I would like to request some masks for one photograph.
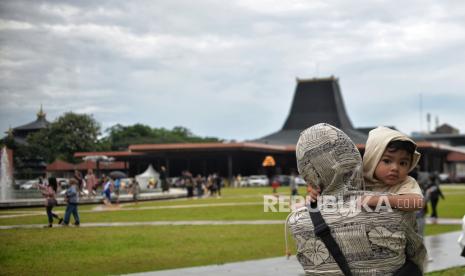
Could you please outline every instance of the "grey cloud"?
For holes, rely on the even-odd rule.
[[[454,103],[465,101],[462,91],[465,85],[461,77],[464,67],[464,23],[465,5],[456,1],[377,1],[368,3],[364,1],[258,1],[242,0],[223,2],[209,0],[193,1],[159,1],[1,1],[0,6],[0,116],[0,130],[6,130],[9,125],[16,126],[32,120],[42,102],[51,119],[67,111],[91,112],[106,128],[115,122],[130,124],[138,122],[170,128],[178,124],[191,128],[194,133],[225,138],[248,139],[263,136],[281,127],[288,113],[295,86],[295,77],[338,76],[349,114],[355,126],[391,124],[407,132],[416,129],[419,120],[417,115],[409,113],[405,119],[403,113],[417,109],[417,96],[420,92],[433,98],[431,110],[464,131],[463,110]],[[454,112],[463,116],[451,117]]]

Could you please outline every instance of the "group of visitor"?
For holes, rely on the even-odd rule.
[[[52,176],[48,178],[48,183],[39,183],[38,187],[45,199],[45,203],[46,211],[48,219],[48,225],[45,227],[53,227],[53,219],[58,219],[58,224],[65,226],[69,225],[71,214],[74,219],[74,225],[79,227],[80,223],[78,210],[79,194],[78,182],[74,179],[70,179],[70,185],[67,189],[64,194],[64,200],[66,203],[66,208],[64,218],[60,218],[58,215],[53,212],[53,208],[58,205],[56,197],[57,191],[57,182],[56,178]]]
[[[101,189],[102,199],[103,203],[107,206],[112,206],[112,194],[115,194],[114,202],[119,203],[119,197],[122,184],[120,178],[112,178],[104,174],[99,179],[95,176],[91,168],[83,178],[81,171],[75,170],[73,176],[69,181],[69,185],[62,194],[66,205],[66,209],[63,218],[59,217],[56,213],[53,212],[53,208],[58,205],[57,194],[59,189],[56,177],[52,176],[47,179],[43,177],[39,177],[39,182],[37,187],[41,192],[45,200],[45,204],[48,221],[47,227],[53,227],[54,219],[58,220],[58,224],[65,226],[69,225],[71,216],[73,216],[75,226],[80,226],[80,220],[78,210],[79,198],[85,196],[89,198],[93,198],[98,194],[97,190]],[[128,194],[132,194],[133,201],[137,203],[140,192],[140,186],[136,179],[132,178],[130,182],[124,188]]]
[[[87,174],[83,177],[82,173],[78,170],[75,170],[73,175],[73,179],[77,182],[78,192],[81,196],[87,195],[87,197],[93,197],[98,194],[96,190],[100,187],[99,186],[100,181],[94,174],[92,169],[88,169]]]
[[[218,173],[209,174],[208,176],[203,176],[200,174],[194,177],[190,171],[184,170],[182,173],[181,181],[180,185],[183,186],[187,189],[187,197],[190,198],[195,195],[199,198],[206,196],[212,196],[221,197],[221,191],[223,184],[223,180]]]

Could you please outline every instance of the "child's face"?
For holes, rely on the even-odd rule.
[[[408,175],[409,170],[411,162],[411,155],[407,151],[403,150],[389,151],[389,149],[386,149],[377,166],[375,170],[375,178],[377,179],[386,185],[393,186],[398,184],[405,180]]]

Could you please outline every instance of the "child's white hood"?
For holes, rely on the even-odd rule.
[[[379,127],[370,131],[367,142],[365,148],[365,152],[363,158],[363,172],[365,180],[367,185],[372,184],[379,182],[374,176],[375,170],[385,150],[387,145],[392,141],[411,141],[416,147],[416,143],[406,135],[398,131],[385,127]],[[409,169],[409,172],[413,170],[416,166],[421,156],[419,152],[416,149],[413,156],[411,165]]]

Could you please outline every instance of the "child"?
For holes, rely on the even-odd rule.
[[[68,226],[69,224],[71,214],[73,215],[75,222],[75,226],[79,226],[80,225],[80,221],[78,211],[78,199],[79,201],[78,192],[78,181],[75,179],[71,179],[70,182],[70,186],[67,190],[65,194],[65,200],[67,203],[63,224],[64,226]]]
[[[386,192],[392,194],[383,196],[389,203],[391,207],[405,211],[416,211],[423,209],[423,197],[422,192],[416,180],[407,174],[416,167],[420,157],[420,153],[416,151],[416,145],[413,141],[405,135],[397,131],[384,127],[379,127],[370,131],[366,145],[363,160],[363,171],[365,183],[367,190],[378,192]],[[361,200],[369,206],[376,207],[380,199],[380,196],[366,195]],[[310,185],[307,189],[312,200],[315,200],[319,194],[319,190],[313,190]]]
[[[57,204],[56,196],[57,188],[57,181],[55,177],[51,177],[49,178],[48,179],[48,185],[43,184],[39,184],[39,190],[40,188],[42,194],[45,198],[46,200],[45,201],[46,211],[48,218],[48,223],[49,223],[47,227],[52,227],[53,222],[53,218],[55,218],[59,220],[58,224],[62,224],[63,219],[58,216],[57,214],[53,213],[53,209]]]
[[[370,131],[366,145],[363,160],[363,169],[366,188],[371,191],[392,193],[386,197],[391,207],[405,211],[414,211],[423,209],[423,194],[416,180],[408,175],[417,165],[421,154],[416,149],[416,143],[405,135],[395,130],[384,127],[379,127]],[[366,202],[368,206],[375,206],[378,204],[379,196],[367,196]]]
[[[275,178],[277,177],[273,178],[273,180],[271,184],[272,188],[272,191],[274,195],[277,195],[277,190],[280,186],[280,184],[277,178]]]

